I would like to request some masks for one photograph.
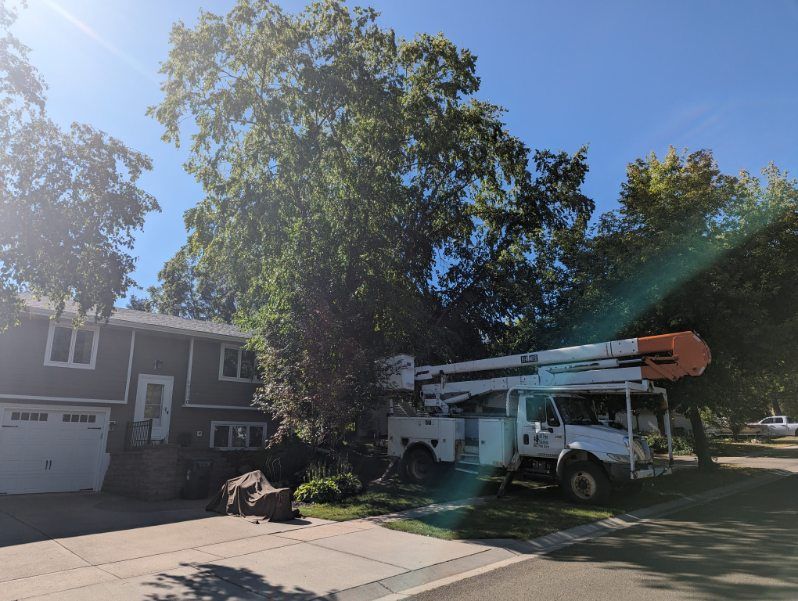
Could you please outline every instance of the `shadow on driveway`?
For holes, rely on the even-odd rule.
[[[245,568],[232,568],[224,566],[214,566],[213,570],[203,569],[190,573],[160,574],[151,578],[144,586],[151,591],[141,598],[153,601],[174,601],[178,599],[267,599],[275,601],[308,601],[318,598],[318,594],[300,587],[290,589],[271,583],[260,574]]]
[[[206,501],[173,500],[158,502],[139,501],[102,493],[50,493],[43,494],[0,497],[0,547],[36,542],[53,538],[64,538],[144,527],[205,518],[215,515],[205,512]]]

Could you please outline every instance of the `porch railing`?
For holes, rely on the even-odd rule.
[[[152,440],[152,429],[153,419],[128,422],[126,431],[125,446],[126,450],[143,447],[151,444]]]

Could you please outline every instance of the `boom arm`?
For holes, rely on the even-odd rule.
[[[675,380],[687,375],[697,376],[702,374],[711,359],[709,348],[697,334],[691,331],[562,348],[508,356],[415,368],[415,381],[428,381],[442,375],[466,373],[503,369],[563,365],[569,371],[619,367],[624,363],[637,363],[641,361],[645,364],[644,378],[653,380],[662,379]],[[619,358],[624,361],[605,361]]]
[[[519,386],[542,387],[604,388],[631,382],[645,383],[649,381],[666,380],[674,381],[686,376],[700,376],[711,361],[710,349],[694,331],[676,333],[636,338],[462,362],[414,368],[412,357],[405,355],[393,358],[399,374],[392,379],[395,388],[407,390],[415,388],[414,383],[422,382],[421,392],[425,405],[448,413],[449,405],[461,403],[471,398]],[[527,368],[534,373],[526,375],[448,382],[449,375],[519,368]]]

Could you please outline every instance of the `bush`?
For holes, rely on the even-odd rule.
[[[333,476],[313,479],[300,485],[293,494],[296,501],[308,503],[323,503],[339,501],[344,498],[359,493],[362,489],[362,485],[359,479],[351,471]]]
[[[332,479],[339,488],[343,496],[348,496],[357,494],[362,491],[362,482],[351,472],[346,472],[333,477]]]
[[[693,454],[693,441],[688,437],[676,435],[672,437],[673,454],[678,455]],[[659,433],[649,433],[644,436],[652,452],[657,453],[667,453],[667,438]]]
[[[295,490],[294,497],[298,502],[315,503],[333,502],[342,499],[342,493],[340,489],[333,478],[319,478],[302,484]]]

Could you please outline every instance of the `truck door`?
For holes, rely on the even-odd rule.
[[[521,398],[522,402],[519,413],[524,420],[519,420],[519,453],[524,456],[557,458],[564,447],[564,428],[551,397],[544,394],[532,394]]]
[[[774,431],[777,436],[786,436],[790,434],[789,429],[787,424],[788,418],[786,417],[776,417],[775,420]]]

